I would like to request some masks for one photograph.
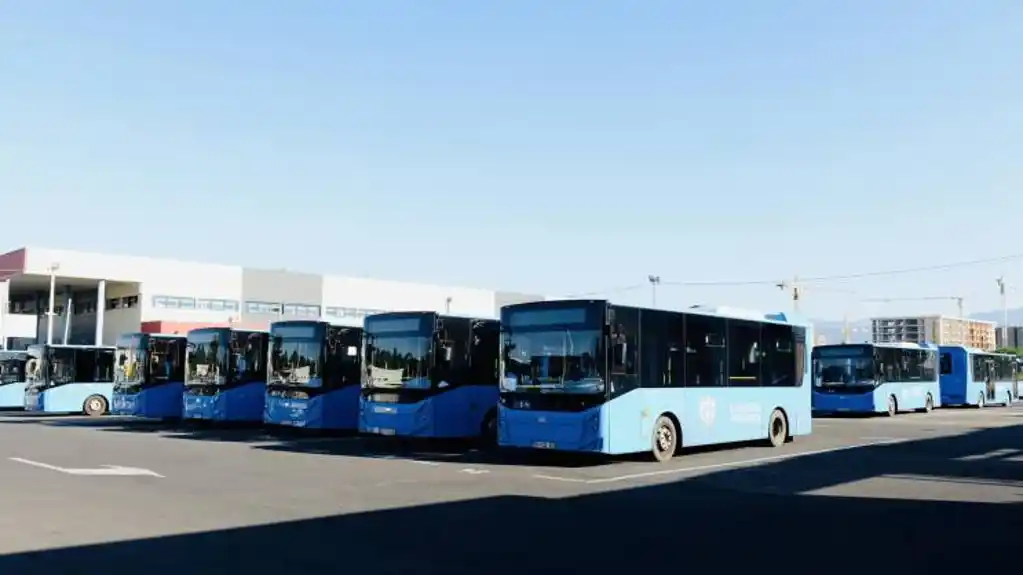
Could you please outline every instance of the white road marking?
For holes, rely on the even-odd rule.
[[[695,472],[734,467],[749,466],[754,466],[758,464],[815,455],[844,451],[853,449],[891,444],[908,441],[912,439],[887,439],[832,448],[773,456],[698,466],[677,468],[624,475],[614,477],[593,479],[583,479],[536,474],[531,477],[537,479],[588,484],[602,484],[667,475]]]
[[[147,469],[112,465],[106,465],[99,468],[64,468],[57,466],[16,457],[10,457],[9,460],[40,468],[70,475],[87,476],[146,476],[162,478],[165,477],[153,471]]]
[[[489,471],[480,469],[472,468],[462,468],[460,472],[474,475],[485,474],[489,473]]]

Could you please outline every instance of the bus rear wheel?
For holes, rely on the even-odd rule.
[[[784,445],[787,440],[789,435],[788,430],[788,423],[784,414],[780,410],[775,409],[770,416],[769,425],[769,434],[768,438],[769,442],[772,447],[780,447]]]
[[[496,411],[492,410],[486,414],[482,423],[480,432],[482,445],[489,447],[496,446],[498,442],[498,433],[497,416]]]
[[[106,414],[109,406],[107,401],[102,395],[92,395],[87,398],[83,404],[83,411],[85,415],[92,417],[98,417]]]
[[[984,408],[986,404],[986,398],[984,393],[983,392],[978,395],[977,408],[980,409]]]
[[[921,411],[925,413],[929,413],[933,411],[934,407],[933,399],[932,394],[928,393],[925,399],[925,405]]]
[[[889,417],[894,417],[898,411],[898,407],[897,402],[894,396],[889,396],[887,402],[887,410],[886,415]]]
[[[651,452],[655,460],[662,463],[671,460],[675,453],[678,447],[678,431],[675,424],[670,417],[661,415],[655,422],[653,431]]]

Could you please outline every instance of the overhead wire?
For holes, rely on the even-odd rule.
[[[929,265],[856,273],[799,277],[795,280],[798,284],[838,282],[862,279],[938,271],[996,263],[1023,260],[1023,254],[1013,254],[1001,256]],[[734,280],[661,281],[658,285],[686,287],[733,287],[767,285],[783,287],[794,280],[781,280],[777,279]],[[649,287],[649,282],[574,294],[565,297],[583,297],[632,291]]]

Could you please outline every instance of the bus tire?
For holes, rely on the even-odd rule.
[[[1005,407],[1011,407],[1013,399],[1011,391],[1006,393],[1006,398]]]
[[[934,407],[933,399],[932,394],[928,393],[925,399],[925,405],[921,411],[925,413],[929,413],[933,411]]]
[[[88,416],[93,417],[98,417],[104,415],[108,412],[109,405],[107,401],[103,396],[94,394],[86,398],[83,404],[83,413]]]
[[[986,400],[985,395],[982,391],[978,396],[978,401],[976,406],[979,410],[980,409],[984,408],[986,404]]]
[[[679,446],[678,436],[678,429],[671,417],[664,415],[660,415],[656,420],[653,428],[653,432],[651,440],[651,452],[655,460],[662,463],[670,461],[675,454]]]
[[[789,437],[788,421],[783,412],[778,409],[773,410],[769,419],[768,436],[768,440],[771,446],[776,448],[784,445]]]
[[[485,446],[496,446],[498,442],[497,415],[496,409],[492,409],[485,415],[481,425],[480,434],[482,442]]]
[[[888,397],[887,404],[887,411],[886,413],[887,417],[894,417],[898,412],[898,405],[895,396],[892,395]]]

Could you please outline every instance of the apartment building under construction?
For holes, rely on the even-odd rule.
[[[871,318],[872,340],[877,343],[902,342],[914,342],[919,343],[928,342],[940,345],[961,345],[993,351],[996,347],[996,324],[992,322],[963,318],[936,316],[881,318]]]

